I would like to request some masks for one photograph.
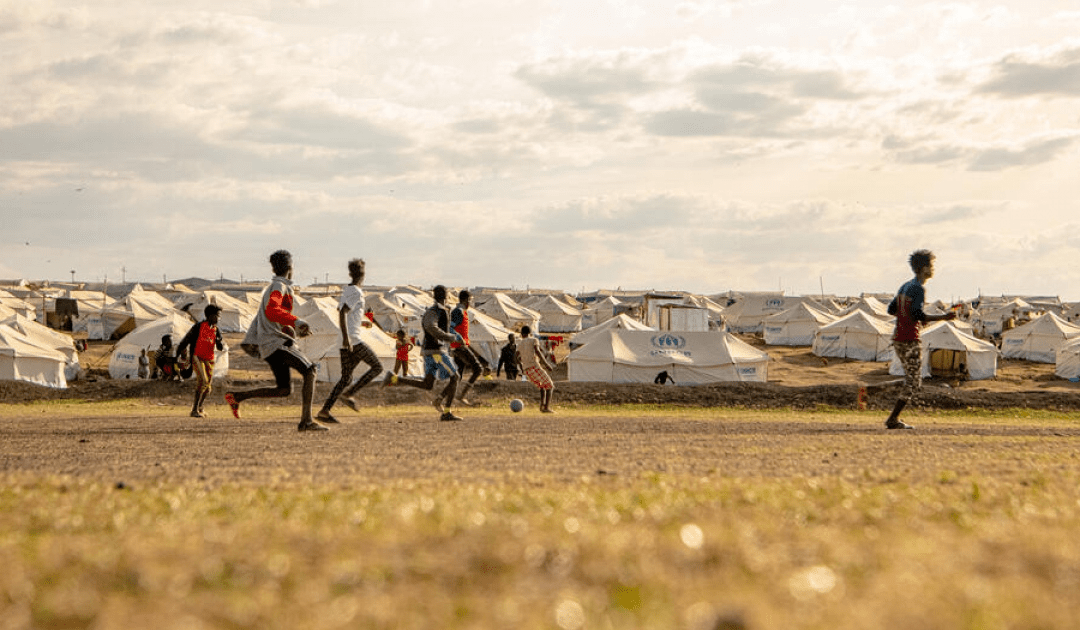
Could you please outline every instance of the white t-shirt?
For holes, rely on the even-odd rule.
[[[362,342],[361,333],[363,323],[369,321],[365,315],[365,300],[363,292],[358,286],[350,284],[344,289],[340,298],[338,308],[340,312],[346,306],[350,309],[346,312],[345,321],[346,329],[350,343],[354,345]]]

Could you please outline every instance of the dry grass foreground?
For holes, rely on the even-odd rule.
[[[207,419],[189,419],[182,397],[175,404],[143,398],[91,403],[75,399],[0,406],[0,628],[578,628],[1066,629],[1080,620],[1080,425],[1065,413],[1041,411],[911,413],[917,432],[885,432],[879,412],[809,411],[563,404],[555,417],[506,411],[505,398],[468,412],[463,423],[438,423],[429,406],[372,403],[327,434],[297,434],[294,405],[245,405],[246,420],[236,421],[219,405]]]

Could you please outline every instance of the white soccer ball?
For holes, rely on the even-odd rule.
[[[524,407],[524,403],[519,399],[514,399],[510,401],[510,409],[516,413],[522,411]]]

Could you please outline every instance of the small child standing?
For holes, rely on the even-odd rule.
[[[213,371],[216,358],[215,350],[224,350],[221,334],[217,327],[220,309],[217,305],[209,304],[204,309],[205,320],[197,323],[188,331],[177,348],[178,356],[182,357],[186,355],[188,348],[191,348],[191,367],[196,376],[197,381],[193,405],[190,415],[198,418],[205,417],[203,405],[212,388]]]
[[[138,361],[138,370],[137,375],[139,379],[144,380],[149,378],[150,374],[150,361],[147,353],[147,349],[143,348],[141,351]]]
[[[395,344],[396,352],[396,358],[393,373],[396,374],[400,373],[401,376],[408,376],[408,370],[409,354],[414,345],[406,339],[405,330],[399,329],[396,334],[396,340]]]

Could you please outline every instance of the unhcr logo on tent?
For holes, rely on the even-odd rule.
[[[658,348],[668,350],[674,349],[675,350],[680,349],[686,346],[686,340],[683,336],[668,334],[653,336],[651,340],[652,345]]]

